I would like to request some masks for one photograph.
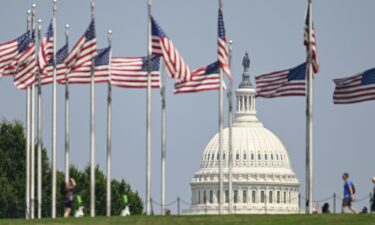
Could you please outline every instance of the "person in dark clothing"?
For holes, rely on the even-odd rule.
[[[349,175],[348,173],[344,173],[342,177],[342,178],[344,182],[344,192],[342,204],[342,213],[345,213],[344,209],[347,207],[354,213],[357,214],[357,210],[351,206],[354,199],[354,190],[352,182],[347,179],[349,179]]]
[[[325,202],[327,203],[324,203],[323,207],[322,205],[322,212],[323,214],[327,214],[331,213],[329,207],[329,203]]]
[[[371,202],[371,210],[370,208],[371,213],[375,212],[375,176],[374,178],[373,176],[372,181],[374,185],[372,197]]]
[[[70,178],[67,182],[63,181],[60,188],[61,188],[61,193],[63,200],[65,210],[64,213],[64,218],[65,218],[69,217],[72,211],[73,203],[73,191],[76,186],[76,183],[74,179]]]

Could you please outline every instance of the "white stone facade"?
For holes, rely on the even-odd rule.
[[[278,137],[269,130],[263,127],[263,124],[258,120],[256,115],[255,98],[256,93],[250,82],[248,68],[245,69],[242,82],[236,92],[237,99],[235,119],[232,130],[233,140],[232,144],[233,148],[233,213],[242,214],[289,214],[298,213],[299,182],[295,174],[292,169],[287,150]],[[219,149],[218,134],[216,134],[207,145],[204,151],[200,168],[195,174],[191,184],[192,195],[191,200],[192,204],[190,208],[183,210],[183,214],[218,214],[219,210],[218,198],[219,182]],[[224,213],[228,213],[229,200],[228,185],[228,160],[229,152],[228,133],[229,129],[225,128],[223,132],[223,155],[221,156],[223,161],[224,197]]]

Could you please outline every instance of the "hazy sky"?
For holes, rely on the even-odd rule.
[[[333,105],[332,96],[334,86],[332,79],[346,76],[375,67],[375,29],[372,30],[375,0],[314,0],[313,13],[321,71],[316,77],[314,84],[314,199],[324,199],[335,192],[342,196],[341,172],[348,171],[356,186],[358,198],[368,195],[372,187],[369,179],[375,175],[374,165],[375,154],[374,101],[349,105]],[[295,0],[224,0],[224,19],[228,37],[234,41],[233,52],[233,71],[235,86],[241,81],[243,55],[247,50],[251,59],[251,80],[255,75],[295,66],[304,61],[306,56],[303,44],[304,19],[307,1]],[[217,91],[173,96],[173,81],[168,79],[167,97],[167,203],[179,196],[186,201],[190,201],[191,194],[189,182],[199,167],[202,154],[206,144],[218,130],[218,96]],[[192,69],[216,60],[217,15],[218,2],[213,0],[154,0],[152,9],[153,14]],[[145,191],[146,90],[113,88],[113,177],[124,178],[144,197]],[[113,29],[113,56],[142,56],[146,54],[147,9],[145,0],[96,0],[96,27],[99,48],[107,46],[106,36],[108,29]],[[276,99],[257,99],[258,118],[281,139],[289,152],[293,168],[301,182],[300,193],[305,196],[305,97],[285,97]],[[71,162],[81,169],[89,163],[89,85],[73,85],[71,89]],[[51,1],[41,0],[2,0],[0,8],[1,33],[0,42],[4,42],[15,38],[26,30],[26,11],[33,2],[37,4],[37,17],[43,19],[43,34],[51,17]],[[57,16],[58,48],[64,44],[64,27],[68,22],[71,27],[71,47],[83,32],[90,22],[90,0],[59,0]],[[10,78],[2,78],[0,82],[0,117],[25,121],[25,92],[15,88]],[[160,98],[158,90],[153,90],[152,198],[160,203],[160,161],[161,155]],[[96,88],[96,157],[101,169],[105,170],[106,142],[106,85],[98,84]],[[63,170],[64,154],[64,87],[58,86],[57,168]],[[43,88],[43,139],[50,155],[51,143],[51,86]],[[358,208],[368,205],[368,201],[356,203]],[[160,213],[159,208],[155,206],[155,212]]]

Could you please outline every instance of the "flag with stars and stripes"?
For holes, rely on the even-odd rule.
[[[189,93],[206,91],[213,90],[219,90],[220,88],[219,64],[217,60],[216,62],[200,68],[192,72],[192,77],[191,81],[177,82],[175,84],[175,89],[174,93],[176,94],[183,93]]]
[[[56,52],[56,82],[60,82],[65,79],[67,71],[67,68],[64,62],[64,61],[68,54],[68,44],[66,44]],[[53,62],[51,58],[47,66],[46,66],[40,71],[41,75],[41,84],[44,85],[51,84],[53,81]],[[36,83],[38,82],[36,79]]]
[[[96,31],[95,30],[95,21],[92,19],[89,26],[86,31],[81,37],[68,54],[68,55],[65,60],[65,63],[70,71],[73,71],[80,67],[81,65],[89,63],[91,64],[91,62],[95,57],[97,53]]]
[[[219,7],[218,20],[218,57],[219,65],[220,67],[230,80],[231,78],[232,80],[232,75],[230,69],[229,55],[229,51],[227,43],[227,36],[226,38],[224,23],[222,10]]]
[[[312,64],[314,73],[318,73],[320,68],[320,67],[317,54],[316,37],[316,35],[314,29],[314,25],[312,25],[311,32],[311,43],[309,43],[309,34],[310,36],[309,29],[309,22],[311,10],[310,8],[310,4],[309,3],[307,10],[305,22],[304,37],[304,46],[306,46],[307,57],[307,61],[308,63],[309,53],[309,47],[311,44],[312,54]]]
[[[189,66],[185,62],[183,58],[175,47],[173,43],[168,37],[153,17],[151,17],[152,33],[152,55],[158,56],[162,56],[169,75],[171,77],[178,81],[187,81],[191,80],[191,72]]]
[[[36,35],[32,34],[31,42],[29,44],[23,52],[17,56],[16,67],[16,71],[14,77],[14,83],[17,88],[21,89],[25,89],[31,86],[35,81],[35,76],[37,69],[37,60],[35,52],[35,36]]]
[[[0,46],[0,77],[5,76],[9,76],[13,75],[16,71],[16,67],[17,57],[19,57],[27,48],[31,41],[31,36],[30,31],[28,31],[23,34],[14,40],[5,43],[1,43]]]
[[[41,42],[41,43],[38,54],[38,65],[40,70],[44,69],[45,66],[48,66],[48,64],[51,60],[53,57],[53,25],[52,20],[46,32],[46,33]]]
[[[255,80],[256,84],[257,97],[272,98],[276,97],[289,96],[306,96],[306,62],[300,65],[291,69],[283,70],[262,75],[256,76]]]
[[[334,79],[335,86],[335,90],[333,95],[333,99],[335,104],[348,104],[355,103],[372,100],[375,100],[375,68],[373,68],[360,73],[353,76],[348,77],[339,79]]]
[[[109,80],[109,67],[110,69],[109,60],[111,48],[107,46],[107,48],[97,50],[97,54],[94,60],[94,82],[97,83],[101,83],[108,82]],[[86,84],[91,83],[91,61],[88,61],[83,64],[72,71],[68,74],[69,83],[76,84]],[[64,79],[61,83],[65,83]]]
[[[144,57],[113,57],[111,61],[111,84],[118,87],[125,88],[147,88],[148,74],[147,75],[148,67],[148,56]],[[151,84],[152,88],[160,88],[160,57],[154,55],[151,60]]]

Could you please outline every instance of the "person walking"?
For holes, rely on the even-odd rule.
[[[375,176],[374,178],[373,176],[372,181],[374,185],[372,197],[371,202],[371,210],[370,208],[371,213],[375,212]]]
[[[342,213],[345,213],[345,208],[347,207],[355,214],[357,214],[357,210],[352,206],[352,203],[354,199],[355,190],[354,186],[352,182],[347,179],[349,179],[349,175],[346,171],[342,176],[342,178],[344,182],[344,194],[342,204]]]
[[[61,193],[63,200],[65,210],[64,213],[64,218],[65,218],[69,217],[72,211],[73,205],[73,191],[76,186],[76,183],[74,179],[72,178],[70,178],[67,182],[63,181],[61,185]]]

